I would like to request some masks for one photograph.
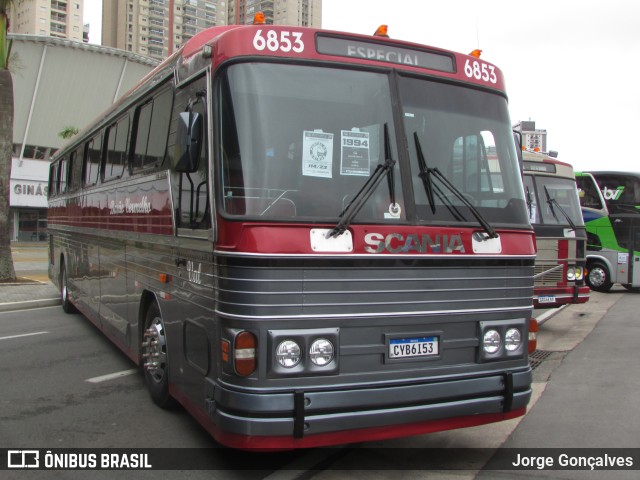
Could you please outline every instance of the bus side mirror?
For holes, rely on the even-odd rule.
[[[179,149],[181,153],[175,169],[178,173],[192,173],[198,170],[202,146],[202,142],[203,118],[201,114],[193,112],[181,112],[178,120],[177,137]]]

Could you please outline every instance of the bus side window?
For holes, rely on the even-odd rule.
[[[103,180],[106,181],[121,177],[124,172],[124,168],[127,163],[127,144],[129,129],[129,117],[125,116],[116,123],[112,124],[107,130],[106,136],[107,147],[106,158],[104,163]]]
[[[135,118],[135,135],[132,165],[133,170],[159,166],[164,160],[171,117],[171,112],[173,100],[173,93],[172,89],[167,89],[136,109]]]
[[[58,165],[59,167],[57,179],[57,187],[56,189],[58,193],[65,193],[67,190],[67,167],[68,161],[66,157],[62,158]]]
[[[83,165],[83,172],[82,177],[84,186],[89,186],[97,184],[101,160],[102,134],[99,134],[85,144],[85,155]]]
[[[174,111],[171,131],[173,135],[171,143],[172,148],[170,152],[174,198],[174,205],[176,209],[176,224],[177,228],[196,229],[211,229],[211,216],[209,196],[208,134],[207,121],[205,79],[201,78],[190,84],[177,92],[175,100]],[[188,141],[186,145],[180,137],[180,132],[189,127],[194,128],[199,128],[199,132],[191,132],[191,138],[199,138],[199,157],[195,171],[185,167],[184,159],[189,156],[187,149],[194,148]],[[190,126],[180,125],[187,118],[192,119]]]
[[[59,164],[55,163],[50,166],[49,178],[48,193],[48,197],[51,198],[57,195],[57,185],[58,165]]]
[[[78,147],[75,151],[71,153],[69,166],[68,179],[68,190],[73,191],[78,189],[81,185],[81,177],[83,157],[83,147]]]

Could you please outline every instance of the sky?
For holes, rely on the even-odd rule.
[[[640,144],[640,121],[640,0],[537,0],[533,2],[496,0],[323,0],[322,28],[371,35],[380,24],[388,24],[390,37],[465,53],[482,48],[482,59],[499,67],[505,77],[512,123],[522,120],[534,120],[537,128],[547,130],[547,149],[560,152],[557,159],[572,164],[575,170],[617,170],[640,171],[640,152],[633,150],[633,144]],[[90,42],[99,43],[100,12],[102,0],[85,0],[85,22],[91,22]]]

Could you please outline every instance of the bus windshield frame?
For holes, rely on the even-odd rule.
[[[273,62],[239,62],[227,66],[221,73],[216,86],[219,109],[219,151],[221,182],[219,205],[224,216],[285,222],[306,221],[335,222],[378,165],[385,163],[383,125],[389,126],[390,153],[395,165],[388,177],[393,186],[378,186],[352,223],[443,225],[473,225],[478,224],[468,206],[435,180],[435,204],[433,210],[429,206],[421,179],[414,138],[418,134],[429,167],[438,168],[493,226],[528,228],[522,187],[509,123],[506,98],[492,92],[439,82],[415,75],[398,75],[392,70],[338,67],[334,65],[307,65]],[[395,191],[398,210],[392,209],[391,190]]]

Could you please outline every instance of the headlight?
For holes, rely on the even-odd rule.
[[[278,346],[276,350],[276,359],[280,365],[286,368],[292,368],[296,366],[301,360],[301,349],[299,345],[295,342],[291,340],[286,340],[281,342]]]
[[[511,352],[517,350],[521,346],[522,342],[522,336],[519,330],[515,328],[510,328],[505,335],[505,349]]]
[[[574,281],[576,278],[576,274],[575,267],[571,266],[567,268],[567,274],[566,276],[568,281]]]
[[[501,345],[501,338],[499,332],[495,330],[489,330],[484,334],[483,341],[483,348],[486,353],[492,354],[496,353],[499,349]]]
[[[583,267],[581,267],[577,266],[576,268],[575,266],[575,279],[578,280],[582,280],[584,275],[584,271]]]
[[[321,367],[327,365],[333,360],[334,350],[333,344],[329,341],[325,339],[319,339],[314,341],[310,348],[309,355],[312,362],[316,365]]]

